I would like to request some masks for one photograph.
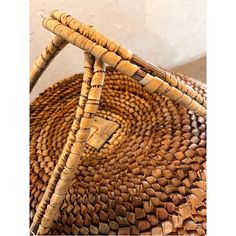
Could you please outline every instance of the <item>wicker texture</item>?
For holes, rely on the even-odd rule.
[[[51,17],[47,17],[43,22],[44,27],[51,31],[57,35],[63,38],[67,41],[90,53],[97,58],[100,59],[117,70],[140,81],[146,77],[149,77],[150,86],[153,87],[152,92],[158,92],[164,94],[172,99],[181,103],[194,111],[199,114],[204,115],[206,114],[206,99],[202,96],[196,93],[193,89],[186,85],[182,83],[169,73],[166,73],[166,82],[159,77],[151,75],[142,70],[137,65],[133,64],[128,60],[123,60],[120,56],[106,48],[102,47],[101,45],[97,44],[85,36],[72,29],[66,25]],[[79,24],[76,28],[77,28],[81,25]],[[117,45],[116,51],[119,47]],[[74,22],[73,20],[68,22]]]
[[[39,227],[37,231],[38,233],[43,234],[47,233],[49,228],[56,216],[63,201],[74,176],[74,173],[76,169],[88,137],[94,116],[98,108],[99,102],[101,95],[101,91],[104,80],[104,64],[100,60],[96,60],[89,54],[85,53],[85,69],[82,89],[79,102],[71,128],[71,131],[68,136],[67,140],[52,177],[48,185],[47,191],[44,195],[35,215],[31,228],[33,232]]]
[[[131,78],[109,69],[106,74],[100,107],[97,116],[117,122],[120,126],[117,132],[103,147],[99,152],[90,146],[86,146],[85,151],[79,161],[76,176],[66,195],[60,210],[59,218],[55,221],[48,234],[86,234],[127,233],[138,234],[142,232],[147,232],[157,235],[170,232],[182,235],[186,233],[205,234],[205,196],[205,187],[206,181],[205,168],[206,138],[204,118],[196,115],[189,110],[165,97],[145,92],[140,85]],[[31,172],[31,210],[33,216],[36,208],[42,197],[55,166],[66,142],[77,106],[82,80],[82,74],[64,80],[51,87],[31,104]],[[206,91],[203,85],[188,79],[188,82],[202,94]]]
[[[67,41],[59,37],[56,37],[52,40],[51,40],[49,44],[37,59],[32,68],[31,67],[30,78],[30,90],[31,92],[33,88],[37,82],[39,78],[44,71],[56,55],[67,45]]]
[[[31,232],[42,235],[49,234],[117,234],[125,235],[136,234],[158,235],[175,234],[181,235],[188,234],[204,235],[206,231],[206,123],[205,119],[206,89],[204,85],[186,76],[171,73],[163,69],[152,66],[116,43],[108,39],[92,27],[84,25],[70,16],[55,10],[42,24],[58,36],[47,47],[52,49],[49,54],[42,53],[32,70],[31,77],[32,89],[40,75],[46,68],[57,53],[69,42],[85,50],[84,74],[75,75],[56,84],[44,92],[31,104],[30,119],[30,180]],[[104,119],[115,122],[119,127],[100,149],[86,144],[95,115]],[[111,66],[105,70],[104,62]]]
[[[85,25],[69,15],[56,10],[57,11],[52,12],[51,16],[45,19],[44,23],[43,23],[46,28],[50,25],[53,26],[53,23],[48,24],[48,20],[54,19],[55,28],[53,28],[50,29],[54,32],[61,32],[54,29],[61,26],[60,23],[64,26],[66,26],[72,30],[77,32],[81,35],[106,49],[110,52],[113,52],[120,56],[123,60],[127,60],[132,62],[142,68],[146,72],[150,72],[153,76],[158,76],[165,81],[176,88],[189,96],[194,99],[205,107],[206,107],[206,100],[192,90],[191,87],[186,87],[182,85],[179,81],[178,77],[174,75],[167,72],[159,67],[155,67],[141,59],[137,55],[133,55],[131,51],[122,47],[116,42],[108,38],[102,34],[98,31],[92,26]],[[94,45],[88,46],[93,48]],[[87,50],[86,46],[83,50]],[[83,42],[82,45],[83,48]]]

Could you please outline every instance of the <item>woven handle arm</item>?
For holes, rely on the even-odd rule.
[[[176,88],[197,102],[205,108],[206,108],[206,99],[200,95],[195,92],[191,87],[184,85],[178,77],[170,73],[159,67],[153,66],[152,64],[148,63],[133,53],[129,50],[121,46],[116,42],[110,39],[101,33],[92,26],[87,26],[89,25],[84,24],[71,16],[57,10],[53,11],[48,19],[51,18],[77,32],[98,45],[99,45],[111,52],[115,53],[123,59],[129,61],[133,64],[137,65],[141,70],[136,72],[139,77],[143,77],[141,71],[148,73],[154,76],[158,76],[161,79],[166,82],[171,86]],[[45,21],[44,25],[47,29],[47,25]]]
[[[74,120],[68,137],[62,153],[50,179],[48,186],[34,216],[31,226],[31,232],[38,234],[47,234],[53,221],[57,217],[59,210],[74,176],[76,170],[82,153],[86,144],[94,118],[98,108],[105,75],[104,74],[105,64],[99,60],[95,60],[93,56],[85,53],[85,60],[83,82],[81,90],[81,94],[76,112],[76,115]]]
[[[47,47],[46,47],[40,55],[36,60],[34,64],[31,69],[30,74],[30,91],[32,91],[38,80],[41,75],[46,69],[55,56],[68,44],[68,42],[60,37],[56,36],[53,40],[51,40]]]
[[[85,25],[79,22],[70,16],[55,11],[52,16],[45,19],[43,23],[44,27],[53,32],[57,35],[37,60],[31,72],[31,90],[36,83],[39,77],[59,51],[69,42],[84,50],[85,54],[84,76],[81,90],[81,94],[76,112],[76,116],[74,120],[68,137],[62,153],[52,175],[44,195],[36,211],[31,227],[31,232],[39,234],[47,234],[53,221],[57,216],[58,212],[73,178],[88,137],[93,120],[98,108],[99,102],[101,95],[105,72],[104,73],[105,63],[106,63],[122,73],[134,78],[150,93],[157,92],[168,97],[201,115],[206,115],[206,103],[205,99],[194,91],[190,87],[185,85],[170,73],[155,67],[151,66],[138,57],[134,57],[130,51],[123,48],[115,42],[108,39],[93,28]]]
[[[132,77],[135,79],[150,93],[157,92],[168,97],[173,100],[178,102],[200,115],[206,115],[206,103],[205,98],[194,91],[191,87],[184,84],[180,81],[173,77],[172,74],[166,72],[166,82],[161,78],[157,76],[153,76],[145,71],[140,67],[134,64],[128,60],[124,60],[121,56],[117,55],[114,51],[109,51],[109,49],[97,44],[97,40],[99,43],[99,38],[91,40],[86,36],[90,35],[91,39],[93,37],[86,31],[82,30],[84,35],[80,34],[79,28],[82,23],[78,23],[76,27],[72,28],[68,27],[73,23],[74,26],[76,23],[76,21],[73,17],[71,20],[69,15],[68,19],[70,19],[67,23],[67,25],[65,25],[58,20],[51,17],[46,18],[43,22],[43,26],[49,30],[62,38],[96,57],[122,73]],[[87,25],[86,30],[90,29]],[[114,50],[117,51],[118,49]]]

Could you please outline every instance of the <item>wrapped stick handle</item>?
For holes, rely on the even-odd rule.
[[[31,92],[40,77],[54,58],[68,43],[68,42],[60,37],[56,36],[55,36],[53,40],[51,40],[47,47],[44,49],[40,55],[36,60],[31,69],[30,74],[30,92]]]
[[[77,108],[75,117],[70,130],[66,143],[60,156],[57,164],[53,172],[46,190],[34,216],[30,231],[35,234],[45,234],[49,231],[50,227],[57,216],[68,189],[74,177],[75,170],[77,169],[81,154],[82,154],[87,141],[94,118],[98,108],[105,75],[104,76],[105,64],[101,61],[96,59],[89,54],[85,52],[84,71],[83,82],[81,90],[81,94]]]
[[[201,105],[206,108],[206,99],[198,94],[190,87],[183,84],[179,78],[175,75],[170,73],[159,67],[153,65],[141,59],[138,55],[134,54],[129,50],[123,47],[115,41],[110,39],[97,30],[95,27],[87,25],[67,14],[57,10],[54,10],[50,15],[51,18],[56,20],[62,24],[77,32],[93,42],[105,48],[110,52],[114,52],[124,60],[127,60],[141,68],[141,69],[147,73],[149,73],[154,76],[157,76],[170,85],[176,88],[193,99]]]
[[[93,55],[96,58],[101,60],[109,65],[118,71],[135,79],[150,93],[157,92],[168,97],[172,100],[180,103],[187,108],[192,110],[196,113],[200,115],[206,115],[206,107],[204,101],[204,97],[198,94],[191,87],[184,84],[179,81],[175,81],[175,86],[171,84],[157,76],[154,76],[144,71],[140,67],[128,60],[125,60],[114,52],[109,51],[108,48],[105,48],[81,34],[77,31],[51,17],[47,17],[43,22],[44,27],[62,38],[66,39],[70,43]],[[170,76],[169,80],[173,83],[171,74],[166,74]],[[72,20],[68,22],[75,22]],[[204,103],[204,106],[200,103]],[[178,89],[178,87],[182,89]]]

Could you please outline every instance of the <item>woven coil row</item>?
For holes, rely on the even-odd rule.
[[[139,234],[155,235],[178,234],[193,234],[204,235],[206,228],[206,148],[205,120],[204,116],[206,103],[206,90],[204,85],[184,76],[171,73],[149,65],[115,42],[108,39],[92,27],[84,25],[70,16],[55,10],[43,23],[45,27],[57,35],[38,59],[31,72],[31,89],[35,84],[39,77],[59,51],[69,42],[85,50],[84,74],[75,75],[56,84],[44,92],[31,104],[30,131],[31,142],[30,147],[30,175],[31,232],[37,234],[118,234],[122,235]],[[107,120],[111,120],[119,124],[119,128],[99,151],[86,144],[95,114]],[[105,70],[104,62],[111,66]]]

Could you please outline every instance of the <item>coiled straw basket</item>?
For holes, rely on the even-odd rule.
[[[71,43],[85,51],[84,56],[84,72],[65,79],[47,89],[30,105],[30,200],[31,234],[50,235],[89,235],[111,235],[206,235],[206,227],[206,96],[205,85],[185,76],[169,72],[161,68],[153,66],[97,31],[94,27],[85,25],[72,17],[59,11],[54,11],[50,16],[44,19],[43,26],[54,33],[55,37],[41,54],[32,68],[30,76],[30,89],[34,87],[39,77],[56,55],[67,43]]]

